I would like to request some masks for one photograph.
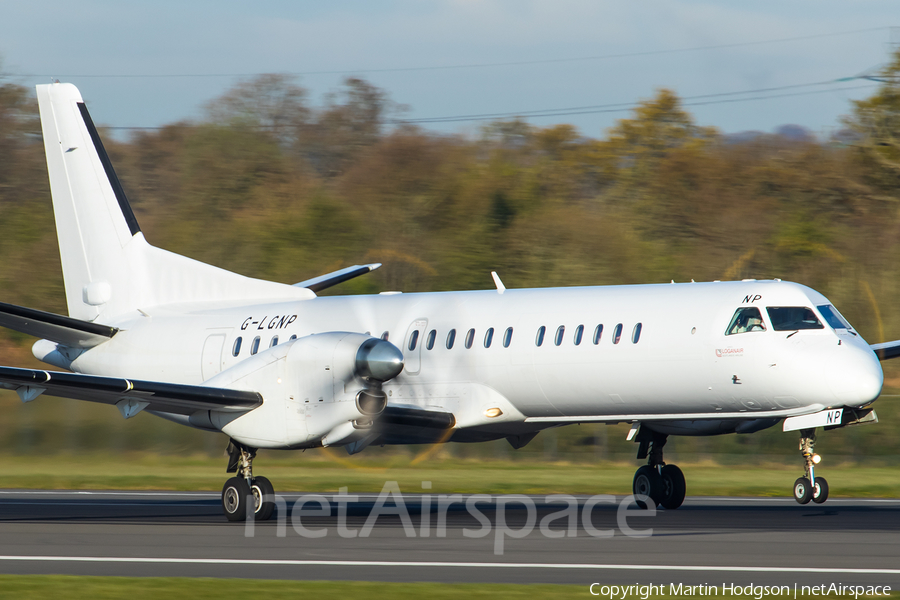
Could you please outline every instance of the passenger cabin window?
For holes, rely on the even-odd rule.
[[[508,348],[511,342],[513,331],[513,327],[508,327],[504,334],[503,341],[503,347]]]
[[[381,337],[382,340],[389,341],[389,331],[384,331]]]
[[[642,323],[637,323],[634,328],[632,334],[632,343],[637,344],[640,338],[641,333],[642,329]]]
[[[409,351],[414,351],[416,348],[419,335],[419,330],[415,330],[411,333],[409,341],[408,346]]]
[[[819,311],[828,324],[834,329],[843,329],[852,330],[851,326],[835,308],[831,305],[821,305],[817,307]]]
[[[429,333],[426,340],[426,349],[431,350],[434,345],[436,337],[436,330],[432,329]]]
[[[260,343],[260,336],[258,336],[253,339],[251,346],[250,353],[251,355],[255,355],[258,351]]]
[[[484,340],[484,347],[486,348],[490,348],[494,331],[494,328],[489,328],[486,332]]]
[[[455,341],[456,331],[455,329],[451,329],[448,334],[446,342],[446,345],[447,349],[452,349],[453,346]]]
[[[604,325],[600,324],[596,326],[593,337],[593,345],[597,345],[600,343],[603,331],[603,326]]]
[[[616,326],[614,330],[613,344],[618,344],[621,338],[623,328],[623,324],[619,322]]]
[[[279,338],[279,336],[275,335],[272,339],[269,346],[270,348],[274,347],[278,344]]]
[[[544,341],[544,337],[546,330],[546,326],[540,326],[537,332],[536,338],[535,340],[536,346],[540,347]]]
[[[292,341],[297,339],[297,335],[295,334],[290,336],[289,341]]]
[[[242,342],[242,337],[237,337],[235,340],[233,347],[232,353],[234,357],[237,357],[240,353]]]
[[[804,307],[767,307],[766,309],[775,331],[789,331],[813,329],[824,329],[824,327],[810,308]]]
[[[565,326],[559,326],[556,333],[555,337],[554,342],[556,346],[560,346],[563,340],[565,331]]]
[[[757,307],[744,307],[737,309],[726,331],[726,335],[733,335],[747,332],[762,331],[767,330]]]
[[[465,348],[470,349],[473,344],[475,332],[475,328],[468,330],[465,339]]]
[[[584,325],[579,325],[576,329],[574,335],[574,345],[579,346],[582,340],[584,329]]]

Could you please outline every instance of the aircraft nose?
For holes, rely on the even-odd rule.
[[[826,376],[830,388],[840,402],[847,406],[862,406],[871,402],[880,395],[883,385],[883,371],[876,355],[866,346],[845,344],[839,347]]]

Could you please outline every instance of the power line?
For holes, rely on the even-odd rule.
[[[392,73],[505,67],[563,63],[628,58],[703,51],[792,42],[873,32],[887,30],[889,26],[878,27],[793,37],[681,48],[565,58],[485,63],[470,63],[451,65],[434,65],[428,66],[341,70],[323,70],[286,72],[282,74],[295,76],[330,75],[347,75],[371,73]],[[242,78],[258,76],[263,73],[177,73],[175,74],[58,74],[57,77],[78,78],[158,79],[163,78]],[[7,76],[24,77],[46,77],[47,73],[8,73]]]
[[[498,114],[494,116],[474,116],[444,117],[402,120],[392,120],[393,124],[445,123],[470,121],[501,120],[505,118],[529,118],[554,117],[621,112],[625,112],[638,107],[639,103],[627,104],[599,105],[596,109],[580,110],[575,110],[563,112],[545,111],[539,114],[526,114],[512,113]],[[871,85],[863,85],[793,93],[758,96],[743,98],[731,98],[707,101],[689,102],[682,102],[682,106],[699,106],[717,104],[762,100],[827,93],[836,91],[865,89],[875,87]],[[682,100],[690,100],[692,97],[687,97]],[[697,96],[696,98],[703,98],[703,96]]]
[[[404,122],[420,121],[424,122],[433,121],[438,122],[445,119],[456,120],[480,120],[513,116],[525,117],[534,116],[553,116],[557,114],[582,114],[582,111],[589,111],[597,109],[607,109],[619,107],[630,109],[639,104],[633,102],[595,105],[523,111],[513,111],[498,113],[490,113],[427,118],[409,120]],[[760,93],[826,85],[832,85],[842,80],[829,80],[820,82],[807,83],[739,91],[708,94],[683,97],[679,100],[693,100]]]
[[[621,112],[632,110],[642,104],[631,102],[576,107],[518,112],[492,113],[406,119],[392,119],[387,122],[391,124],[418,124],[497,120],[516,118],[534,118],[567,116]],[[819,94],[840,91],[850,91],[877,87],[871,84],[846,87],[833,87],[828,89],[780,94],[769,94],[738,98],[730,98],[729,96],[753,94],[829,84],[836,83],[833,81],[793,85],[734,92],[728,92],[681,97],[681,105],[686,107],[763,100]],[[116,126],[104,128],[111,130],[160,130],[170,127],[198,127],[192,124],[176,125],[151,127],[131,126]],[[255,126],[260,129],[272,129],[277,125]]]

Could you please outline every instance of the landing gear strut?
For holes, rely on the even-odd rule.
[[[229,460],[227,468],[227,473],[238,473],[238,475],[227,480],[222,491],[222,505],[226,518],[230,521],[244,521],[249,517],[256,521],[266,521],[272,516],[275,507],[274,498],[274,489],[270,481],[262,476],[254,477],[252,471],[252,462],[257,450],[231,440],[227,449]]]
[[[814,448],[816,440],[815,429],[801,429],[800,434],[800,443],[799,447],[805,462],[805,475],[795,481],[793,489],[794,499],[801,504],[806,504],[811,500],[819,505],[827,500],[829,490],[827,481],[823,478],[815,476],[815,466],[820,460],[819,455],[814,452]]]
[[[638,448],[637,459],[648,458],[648,464],[641,467],[636,471],[633,482],[633,492],[635,496],[646,496],[657,506],[661,505],[665,508],[671,510],[677,509],[683,503],[686,492],[686,485],[684,476],[681,470],[674,464],[665,464],[663,457],[663,448],[667,441],[667,435],[656,433],[642,426],[637,435]],[[647,503],[637,499],[637,504],[642,508],[647,508]]]

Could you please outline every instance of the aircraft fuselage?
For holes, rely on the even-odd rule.
[[[321,297],[304,301],[222,307],[168,306],[115,323],[121,330],[111,341],[78,356],[69,367],[77,372],[197,384],[302,337],[328,332],[355,332],[388,337],[404,354],[404,372],[383,386],[390,404],[450,412],[457,416],[458,429],[471,429],[477,439],[517,434],[567,422],[622,422],[654,417],[658,429],[695,435],[733,431],[738,417],[747,433],[775,423],[780,418],[842,406],[855,407],[871,403],[880,393],[884,377],[878,359],[863,339],[849,328],[832,328],[816,307],[831,304],[824,296],[802,285],[777,281],[699,283],[484,291]],[[804,307],[815,310],[823,328],[775,331],[766,307]],[[725,335],[737,308],[758,306],[766,329]],[[262,391],[267,405],[289,403],[290,391],[283,386]],[[256,445],[296,447],[304,443],[287,435],[265,440],[251,434]],[[487,418],[483,412],[496,406],[502,415]],[[460,430],[453,439],[466,440],[468,435]],[[319,399],[298,400],[314,407]],[[233,422],[232,436],[242,438]]]

